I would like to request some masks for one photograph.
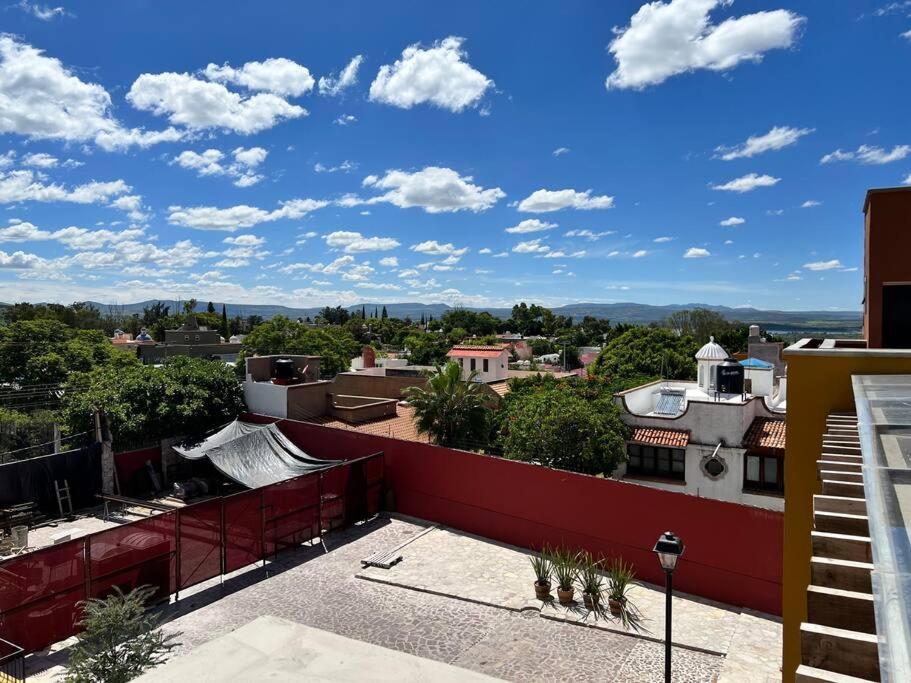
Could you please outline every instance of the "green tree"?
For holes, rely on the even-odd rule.
[[[252,329],[243,340],[244,356],[284,354],[317,355],[322,357],[321,368],[324,375],[331,376],[349,369],[351,359],[357,355],[360,345],[345,327],[332,326],[313,328],[290,320],[282,315],[274,317]]]
[[[158,618],[146,610],[146,603],[154,594],[156,589],[144,585],[125,594],[117,588],[106,599],[92,598],[84,603],[84,616],[80,624],[83,628],[76,643],[71,647],[65,680],[70,683],[125,683],[139,676],[145,671],[161,664],[178,644],[176,640],[180,634],[165,635],[160,629]]]
[[[690,336],[679,336],[670,330],[664,328],[644,326],[633,326],[607,344],[589,368],[589,373],[610,379],[615,382],[623,382],[638,378],[663,377],[667,379],[689,380],[695,378],[696,370],[695,354],[700,345]]]
[[[387,319],[388,317],[386,306],[384,305],[382,308],[381,318],[383,319]]]
[[[455,448],[475,449],[483,445],[487,439],[489,410],[486,406],[489,396],[484,392],[482,383],[474,381],[478,372],[472,372],[467,381],[461,379],[461,368],[456,362],[450,362],[443,366],[437,366],[434,372],[429,374],[426,387],[408,387],[406,394],[415,411],[414,416],[419,433],[428,434],[435,444]]]
[[[625,447],[628,430],[622,422],[609,394],[593,398],[565,383],[544,382],[506,402],[501,420],[502,427],[501,440],[504,456],[508,458],[581,473],[610,475],[625,456]]]
[[[416,365],[436,365],[445,362],[446,354],[451,346],[446,338],[436,332],[416,332],[405,337],[403,343],[408,355],[410,363]]]
[[[185,315],[188,315],[194,313],[196,308],[197,302],[196,298],[191,298],[183,303],[183,311]]]
[[[221,317],[220,330],[220,335],[227,341],[231,335],[226,308],[226,306],[223,302]]]
[[[115,443],[136,444],[171,436],[200,433],[234,419],[243,409],[243,390],[233,371],[221,362],[175,355],[160,367],[137,365],[123,368],[99,367],[88,373],[74,375],[63,388],[62,414],[72,432],[80,432],[91,428],[94,412],[100,408],[106,413]]]
[[[209,301],[207,305],[207,309],[206,309],[208,313],[215,313],[216,311],[215,307],[212,301]]]

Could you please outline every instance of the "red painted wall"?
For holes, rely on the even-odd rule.
[[[632,483],[582,475],[476,454],[283,419],[279,426],[300,448],[317,457],[348,459],[380,451],[385,453],[386,486],[394,491],[397,511],[518,546],[535,548],[565,544],[608,556],[618,555],[633,563],[640,579],[659,584],[665,580],[651,549],[661,532],[670,529],[682,538],[687,548],[674,576],[676,589],[735,605],[780,615],[783,518],[781,513],[651,488]]]

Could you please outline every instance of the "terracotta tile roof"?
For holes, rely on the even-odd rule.
[[[784,449],[786,442],[786,420],[762,417],[755,417],[743,438],[742,445],[746,448],[767,448]]]
[[[688,444],[691,433],[687,430],[681,430],[661,428],[643,427],[638,427],[633,429],[630,441],[647,444],[677,448],[685,448]]]
[[[486,384],[489,388],[501,397],[506,395],[510,390],[508,382],[505,380],[500,381],[492,382]]]
[[[350,424],[327,415],[312,418],[306,421],[333,428],[350,430],[368,434],[424,443],[430,442],[428,436],[418,433],[413,419],[414,409],[409,406],[397,405],[397,416],[382,418],[356,424]]]
[[[456,345],[447,354],[448,357],[499,357],[505,350],[502,346],[489,346]]]

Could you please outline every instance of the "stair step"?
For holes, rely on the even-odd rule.
[[[862,464],[859,460],[854,462],[847,462],[839,460],[831,460],[821,459],[817,461],[817,471],[840,471],[845,472],[860,473]]]
[[[812,556],[867,563],[873,562],[869,537],[813,530],[811,534]]]
[[[860,562],[813,556],[811,560],[811,584],[821,586],[866,593],[872,593],[871,574],[874,566],[872,563]]]
[[[866,503],[864,499],[860,499],[848,497],[828,495],[820,495],[818,494],[813,496],[814,511],[825,512],[832,512],[848,514],[866,515]]]
[[[802,623],[800,627],[801,647],[801,663],[816,668],[850,676],[871,680],[879,680],[879,662],[877,636],[851,630],[829,627],[813,623]]]
[[[809,623],[876,635],[872,594],[863,593],[811,585],[807,589],[807,618]]]
[[[863,476],[862,472],[856,471],[856,472],[841,470],[827,470],[819,470],[819,478],[823,480],[862,483],[863,481]]]
[[[861,465],[863,464],[862,455],[837,453],[823,452],[820,456],[820,460],[829,461],[835,461]]]
[[[879,680],[878,678],[874,679],[865,679],[816,668],[801,664],[795,672],[795,683],[869,683],[870,680]]]
[[[863,483],[857,482],[822,479],[822,493],[826,495],[837,496],[841,496],[861,499],[865,497]]]
[[[869,525],[867,516],[863,515],[819,511],[814,512],[814,528],[818,531],[866,537],[869,536]]]

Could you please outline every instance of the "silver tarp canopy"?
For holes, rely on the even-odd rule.
[[[262,425],[234,421],[221,430],[200,441],[186,442],[174,446],[174,450],[183,457],[195,460],[207,457],[219,471],[240,484],[252,488],[268,485],[337,464],[343,461],[318,459],[305,453],[292,443],[274,424]]]

